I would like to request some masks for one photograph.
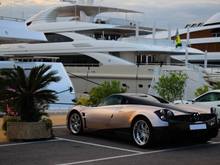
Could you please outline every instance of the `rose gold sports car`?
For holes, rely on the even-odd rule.
[[[149,146],[156,139],[161,139],[162,135],[165,136],[176,133],[186,135],[199,135],[195,136],[204,141],[217,136],[218,132],[218,125],[217,116],[214,109],[204,109],[190,105],[180,105],[176,106],[172,105],[160,98],[154,96],[142,94],[128,94],[115,94],[108,97],[102,101],[99,105],[95,107],[76,106],[67,114],[67,124],[68,128],[72,134],[77,135],[87,131],[107,130],[122,129],[129,129],[132,140],[139,146],[144,147]]]

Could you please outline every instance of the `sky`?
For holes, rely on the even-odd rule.
[[[220,11],[220,0],[96,0],[95,4],[96,3],[100,5],[105,5],[113,7],[125,8],[130,9],[137,10],[145,13],[137,18],[141,20],[145,23],[144,24],[150,27],[154,26],[162,28],[166,28],[170,27],[173,28],[179,27],[180,28],[184,26],[189,23],[201,21],[206,21],[210,17],[216,13]],[[0,0],[1,5],[0,6],[0,16],[16,17],[23,18],[28,18],[41,10],[60,3],[59,0]]]

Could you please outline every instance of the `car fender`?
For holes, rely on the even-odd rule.
[[[145,111],[143,110],[144,111],[135,112],[133,113],[129,120],[130,120],[130,123],[132,123],[137,117],[142,116],[146,117],[150,122],[153,128],[154,127],[164,127],[168,126],[168,122],[164,121],[163,121],[152,111],[150,111],[146,113],[146,109]]]

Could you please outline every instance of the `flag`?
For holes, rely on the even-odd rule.
[[[178,47],[182,47],[182,43],[181,40],[178,30],[178,28],[176,32],[176,37],[175,41],[176,45],[176,49]]]

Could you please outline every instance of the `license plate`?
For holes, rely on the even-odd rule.
[[[207,129],[207,128],[206,124],[192,124],[194,125],[190,125],[190,130],[200,130]]]

